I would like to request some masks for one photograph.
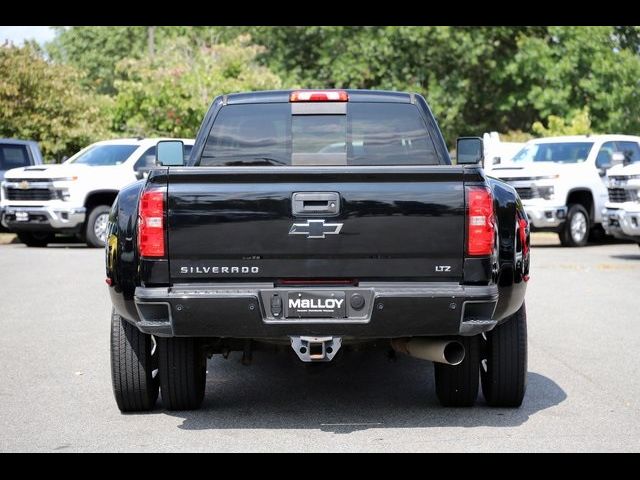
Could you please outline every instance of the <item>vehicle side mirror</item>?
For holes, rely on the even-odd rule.
[[[458,165],[468,165],[479,164],[482,162],[484,149],[482,139],[478,137],[462,137],[457,139],[457,145],[456,152]]]
[[[184,166],[184,146],[182,141],[176,140],[158,141],[156,150],[157,152],[157,161],[160,166]]]
[[[613,165],[613,158],[615,153],[612,154],[606,151],[601,151],[596,158],[595,164],[599,174],[602,177],[606,175],[606,171]]]

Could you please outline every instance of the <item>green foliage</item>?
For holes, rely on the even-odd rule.
[[[45,157],[52,157],[59,160],[64,155],[69,156],[93,141],[106,138],[110,135],[107,127],[109,99],[86,90],[80,84],[82,74],[70,65],[53,65],[44,60],[36,45],[29,44],[22,48],[6,45],[0,45],[0,137],[9,137],[34,140],[38,141]]]
[[[56,27],[56,38],[46,46],[47,52],[53,61],[72,65],[82,70],[87,74],[82,83],[96,88],[100,93],[114,94],[113,84],[115,73],[115,65],[119,60],[129,57],[138,58],[144,53],[147,46],[147,32],[146,27],[125,26],[88,26],[86,27]]]
[[[460,135],[479,135],[487,131],[542,135],[589,131],[640,134],[640,27],[526,27],[366,26],[230,27],[140,26],[86,27],[58,28],[57,37],[46,48],[55,68],[70,64],[75,76],[74,82],[115,98],[115,107],[103,114],[115,133],[193,135],[208,104],[216,94],[230,91],[285,87],[322,88],[362,88],[404,90],[421,93],[427,98],[451,147]],[[73,87],[84,96],[88,89]],[[253,47],[244,35],[251,35]]]
[[[575,111],[587,108],[594,130],[613,133],[638,133],[640,129],[640,71],[640,58],[630,30],[623,39],[613,27],[550,27],[547,35],[539,38],[531,37],[520,37],[518,52],[509,68],[510,76],[527,86],[522,104],[526,108],[533,110],[541,120],[554,116],[569,119],[575,115]]]
[[[149,56],[166,42],[179,37],[185,37],[192,45],[215,44],[220,37],[228,38],[221,31],[221,27],[198,26],[194,27],[178,26],[78,26],[74,27],[55,27],[57,35],[46,47],[48,55],[57,63],[68,63],[86,71],[85,84],[95,87],[100,93],[115,94],[116,66],[123,59],[138,59]]]
[[[594,129],[605,132],[640,133],[640,28],[636,27],[278,27],[234,27],[238,31],[250,30],[256,42],[266,46],[262,61],[287,81],[310,87],[339,87],[411,90],[424,94],[430,103],[450,145],[458,135],[477,134],[487,131],[531,131],[534,122],[553,116],[569,119],[576,110],[589,109]]]
[[[117,92],[113,114],[113,130],[120,133],[149,136],[154,135],[185,137],[194,137],[212,98],[218,95],[238,91],[276,89],[281,87],[281,80],[265,67],[256,64],[255,58],[264,48],[250,44],[250,36],[241,36],[227,44],[216,44],[209,46],[194,46],[184,38],[167,43],[153,58],[131,59],[122,60],[117,66],[116,71],[121,78],[114,83]]]
[[[526,142],[534,138],[534,136],[528,132],[524,132],[520,130],[512,130],[500,135],[501,140],[507,142]]]
[[[568,120],[554,115],[550,115],[547,120],[547,128],[540,122],[533,122],[532,130],[537,136],[546,137],[553,136],[590,134],[594,132],[591,128],[591,121],[588,108],[586,106],[584,109],[575,111],[569,116]]]

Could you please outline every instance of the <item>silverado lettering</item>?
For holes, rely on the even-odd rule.
[[[122,411],[152,410],[159,392],[167,410],[197,409],[203,401],[207,372],[218,364],[206,362],[210,355],[241,351],[247,360],[253,347],[289,345],[301,362],[330,362],[347,347],[352,351],[379,346],[434,363],[436,395],[444,406],[473,406],[480,384],[489,406],[519,407],[525,394],[527,360],[525,293],[529,276],[529,223],[516,189],[485,174],[481,165],[484,144],[478,137],[461,138],[447,145],[423,96],[399,92],[347,90],[243,92],[216,98],[207,113],[186,165],[181,142],[174,140],[157,142],[157,161],[165,167],[151,170],[147,178],[123,188],[110,211],[107,242],[107,282],[113,305],[111,359],[116,402]],[[456,163],[450,159],[449,148],[457,151]]]
[[[255,274],[257,274],[261,270],[256,266],[248,267],[250,266],[244,266],[240,267],[236,266],[184,266],[180,267],[180,274]]]

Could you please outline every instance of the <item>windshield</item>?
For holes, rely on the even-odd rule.
[[[82,164],[90,166],[110,166],[122,164],[138,147],[137,145],[100,145],[91,147],[73,159],[72,159],[67,163]]]
[[[542,162],[573,163],[579,163],[585,161],[593,145],[593,142],[568,142],[566,143],[533,143],[525,145],[513,158],[513,162],[523,162],[527,161]]]

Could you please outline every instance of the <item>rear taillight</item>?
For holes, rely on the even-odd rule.
[[[494,246],[495,236],[495,222],[493,204],[493,198],[490,190],[484,187],[466,187],[467,216],[467,254],[471,256],[487,256],[492,254]]]
[[[526,230],[528,226],[528,221],[524,218],[522,218],[518,213],[518,221],[520,241],[521,243],[522,253],[524,256],[528,256],[529,246],[527,243],[527,235]]]
[[[164,209],[165,203],[165,195],[163,191],[155,190],[150,190],[143,192],[140,200],[138,226],[138,250],[140,255],[144,257],[165,257]]]
[[[337,91],[333,90],[327,91],[321,91],[304,90],[300,91],[293,91],[290,95],[290,102],[346,102],[349,100],[348,93],[345,91]]]

